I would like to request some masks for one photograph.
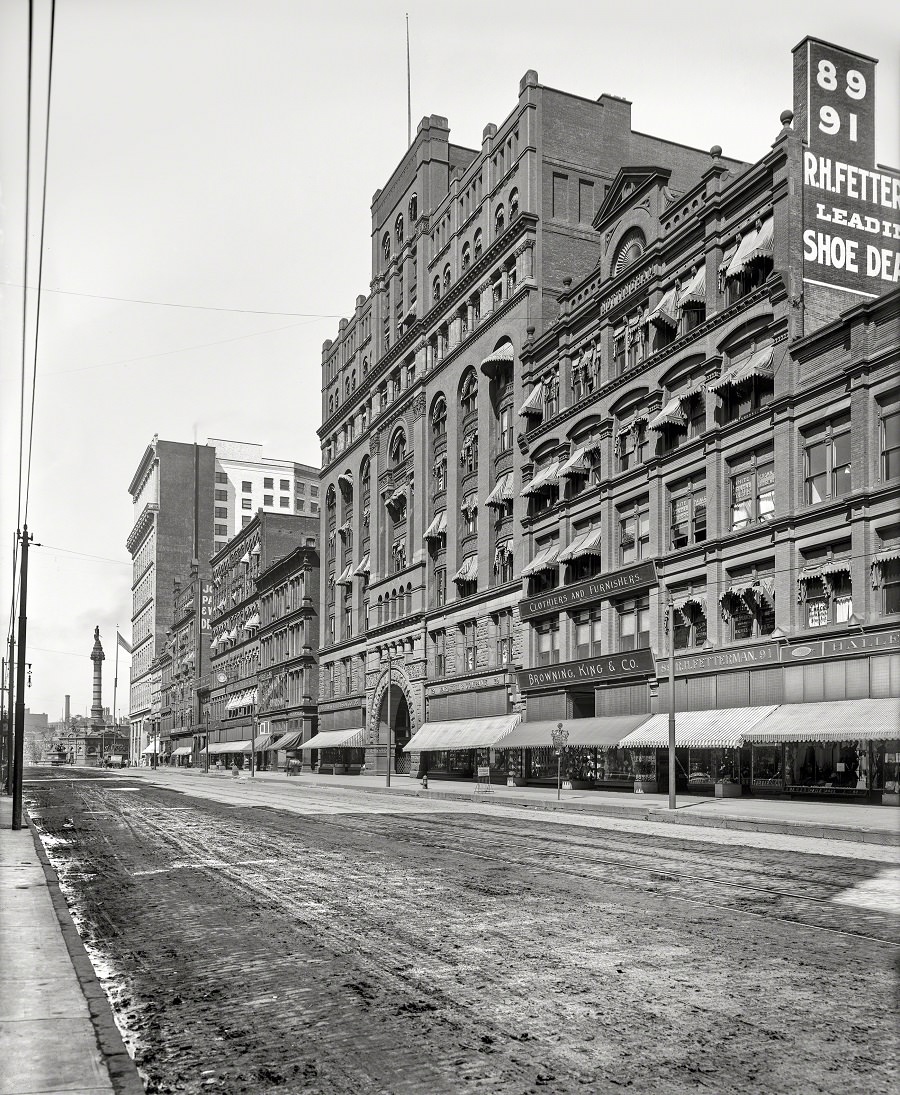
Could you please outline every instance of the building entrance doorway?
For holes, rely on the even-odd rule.
[[[403,752],[404,746],[409,742],[411,735],[411,723],[410,714],[405,694],[399,685],[392,683],[382,696],[379,711],[378,741],[380,746],[378,762],[378,769],[383,772],[383,760],[385,747],[390,739],[391,745],[391,772],[399,774],[409,774],[410,766],[409,754]],[[388,709],[390,709],[391,732],[388,736]]]

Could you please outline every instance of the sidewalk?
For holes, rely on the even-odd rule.
[[[14,832],[11,828],[12,799],[0,795],[0,1063],[0,1095],[65,1092],[141,1095],[145,1091],[135,1065],[126,1051],[105,996],[70,915],[56,877],[33,830],[29,826]]]
[[[476,791],[473,782],[429,779],[429,790],[422,790],[419,780],[393,774],[390,789],[385,786],[384,776],[301,773],[289,777],[282,771],[261,771],[252,778],[262,783],[273,781],[299,788],[312,784],[318,788],[351,789],[368,793],[413,796],[435,800],[471,800],[475,797],[499,805],[633,819],[667,824],[750,830],[760,832],[882,844],[900,847],[900,810],[890,807],[747,797],[720,799],[679,794],[675,812],[668,810],[668,795],[640,795],[602,791],[564,790],[558,803],[556,788],[492,786],[491,792]],[[157,771],[188,779],[233,779],[229,771],[210,771],[207,776],[201,769],[162,768]],[[128,769],[131,774],[148,773],[152,769]],[[249,773],[242,773],[239,779],[249,779]]]

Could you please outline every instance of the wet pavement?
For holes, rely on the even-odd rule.
[[[308,1092],[312,1093],[597,1091],[886,1092],[895,1085],[898,1038],[890,1020],[900,939],[900,917],[891,903],[899,867],[895,848],[789,836],[664,827],[639,820],[525,814],[501,805],[388,796],[313,787],[267,801],[246,781],[186,781],[166,785],[124,774],[46,772],[26,784],[26,799],[123,1032],[151,1092]]]

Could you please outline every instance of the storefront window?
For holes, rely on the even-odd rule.
[[[752,745],[752,785],[761,789],[768,787],[781,787],[783,782],[782,769],[782,748],[781,744],[767,745]]]
[[[863,793],[867,790],[869,770],[867,742],[846,741],[842,742],[811,742],[789,743],[785,748],[786,783],[791,787],[822,794],[837,793]]]
[[[656,755],[653,751],[646,753],[635,753],[633,759],[633,764],[634,778],[635,782],[652,782],[657,780],[657,772]]]
[[[883,789],[885,793],[900,794],[900,739],[894,739],[885,743],[884,759],[882,768],[883,776]]]

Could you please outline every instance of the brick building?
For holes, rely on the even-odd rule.
[[[404,744],[426,724],[514,722],[515,666],[523,664],[518,612],[528,540],[520,535],[527,504],[519,489],[527,451],[516,444],[516,412],[526,396],[521,352],[556,319],[567,281],[593,271],[604,247],[594,224],[607,192],[625,165],[665,163],[672,192],[682,194],[710,163],[706,154],[632,131],[628,102],[606,94],[592,102],[543,86],[531,70],[521,80],[518,102],[501,126],[487,125],[480,150],[451,144],[446,118],[423,118],[412,145],[372,204],[372,288],[323,348],[322,509],[323,576],[321,597],[320,732],[361,730],[368,768],[384,771],[390,741],[395,771],[408,768]],[[453,767],[448,731],[436,766]]]
[[[318,519],[298,514],[279,514],[261,511],[211,559],[213,605],[211,612],[209,719],[209,756],[226,762],[249,755],[251,742],[256,741],[258,755],[270,745],[271,733],[261,729],[258,681],[260,658],[261,603],[257,583],[260,576],[298,547],[317,540],[319,529]]]

